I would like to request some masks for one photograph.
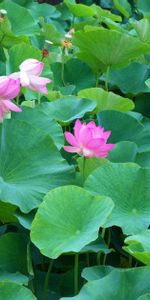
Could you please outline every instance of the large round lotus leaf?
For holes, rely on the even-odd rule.
[[[82,4],[76,4],[75,1],[65,0],[64,0],[65,4],[66,4],[73,15],[77,17],[91,17],[95,15],[95,12],[93,7],[91,6],[92,7]]]
[[[48,190],[57,186],[68,184],[72,177],[72,169],[62,157],[49,136],[42,136],[41,131],[37,128],[35,128],[26,122],[19,120],[6,120],[0,127],[0,138],[1,142],[0,157],[0,198],[3,202],[7,202],[18,206],[20,210],[26,213],[38,206],[41,201]]]
[[[150,300],[150,294],[146,294],[141,296],[136,300]]]
[[[28,274],[27,267],[27,247],[28,239],[25,235],[17,233],[6,233],[0,237],[0,269],[13,273],[17,272],[18,271],[24,274]]]
[[[45,113],[51,118],[63,123],[68,123],[75,119],[83,117],[84,115],[85,114],[94,110],[96,106],[96,103],[89,100],[84,99],[78,99],[77,97],[73,96],[69,96],[52,102],[50,103],[44,103],[42,108],[44,112]]]
[[[134,104],[130,99],[122,97],[121,96],[111,92],[108,92],[104,90],[101,88],[88,88],[90,89],[86,89],[79,91],[78,95],[79,97],[89,99],[95,101],[97,105],[96,110],[96,112],[99,112],[105,110],[115,110],[125,112],[127,112],[133,109],[134,108]]]
[[[89,244],[88,244],[80,250],[80,253],[95,253],[102,252],[107,254],[111,252],[111,249],[109,249],[101,237],[98,237],[97,239]]]
[[[61,127],[56,121],[51,118],[43,111],[42,106],[37,106],[33,109],[34,108],[24,107],[22,108],[23,112],[19,114],[13,113],[13,118],[17,119],[18,120],[22,120],[30,124],[39,130],[41,130],[41,135],[44,136],[49,135],[53,140],[58,149],[60,149],[64,144],[64,139],[63,132]]]
[[[136,5],[139,11],[144,15],[149,15],[150,11],[150,4],[149,0],[137,0],[137,5]]]
[[[135,162],[136,157],[138,149],[137,145],[135,143],[128,141],[123,141],[118,143],[117,143],[112,151],[109,153],[108,158],[110,161],[115,162]]]
[[[20,285],[13,282],[0,282],[0,300],[35,300],[37,299],[32,293],[30,290]]]
[[[130,236],[125,239],[125,243],[129,245],[127,246],[122,247],[133,256],[137,259],[145,264],[150,266],[150,230],[146,230],[136,235]]]
[[[99,63],[99,68],[105,70],[109,66],[112,68],[124,66],[129,64],[131,60],[135,59],[143,54],[149,53],[150,47],[146,44],[142,42],[137,38],[127,34],[115,30],[111,30],[101,27],[102,28],[94,27],[89,27],[85,29],[88,31],[78,31],[74,34],[73,43],[79,47],[79,56],[83,58],[86,63],[86,57],[89,64],[89,57],[90,55],[93,62],[96,58],[96,64]],[[84,56],[81,54],[84,53]]]
[[[7,12],[9,20],[10,20],[13,32],[18,36],[21,35],[27,35],[31,36],[32,35],[36,32],[36,34],[39,30],[39,27],[37,23],[32,17],[28,10],[25,8],[13,2],[14,1],[4,0],[0,5],[0,9],[5,9]],[[14,12],[16,13],[12,13],[12,11]],[[19,23],[19,27],[18,25]]]
[[[113,85],[118,87],[122,92],[126,94],[128,93],[135,94],[135,95],[140,93],[147,92],[148,92],[148,88],[146,86],[145,82],[148,77],[149,73],[149,70],[148,65],[143,64],[139,63],[131,63],[130,65],[124,68],[119,69],[115,70],[112,70],[109,75],[109,83],[111,83]],[[135,78],[134,79],[134,80],[131,79]]]
[[[117,143],[121,141],[129,141],[133,142],[137,144],[140,152],[147,151],[150,147],[150,131],[146,129],[146,125],[142,123],[142,121],[137,120],[135,117],[126,113],[121,112],[117,111],[104,111],[98,114],[99,125],[103,126],[106,130],[111,130],[111,135],[109,141],[110,142]]]
[[[82,89],[87,88],[91,86],[95,86],[96,82],[96,80],[95,76],[89,66],[81,61],[81,60],[73,58],[74,59],[70,59],[65,63],[64,68],[64,83],[66,84],[65,88],[66,88],[70,85],[74,85],[75,87],[74,93],[75,91],[75,93]],[[57,90],[59,90],[59,86],[62,86],[63,85],[61,73],[62,64],[54,62],[51,66],[51,68],[53,72],[54,82],[54,86],[55,86]],[[70,94],[68,91],[68,95]]]
[[[64,253],[71,252],[78,252],[86,245],[95,240],[98,236],[99,227],[103,225],[113,209],[113,203],[110,198],[101,196],[95,196],[81,188],[74,186],[66,186],[64,187],[60,187],[49,192],[48,192],[38,210],[31,227],[31,240],[40,250],[42,254],[54,259]]]
[[[109,300],[111,299],[116,300],[137,300],[138,297],[142,295],[150,292],[150,287],[149,283],[150,277],[150,267],[139,267],[141,268],[125,269],[116,269],[109,273],[109,274],[98,280],[90,281],[84,285],[79,294],[75,297],[61,298],[61,300],[102,300],[100,299]]]
[[[104,277],[110,273],[114,268],[111,266],[98,265],[96,266],[88,267],[83,269],[82,273],[82,277],[88,281],[92,281],[97,280],[103,277]]]
[[[150,169],[142,168],[135,164],[131,163],[113,163],[111,164],[106,164],[97,169],[90,174],[85,183],[85,188],[97,194],[103,195],[111,197],[115,204],[115,207],[108,219],[106,220],[105,227],[114,226],[114,225],[122,227],[124,233],[129,234],[134,234],[148,227],[150,222],[150,188],[149,184],[150,180]]]
[[[28,277],[24,275],[19,272],[12,273],[11,271],[11,273],[6,271],[4,271],[0,269],[0,282],[4,281],[7,282],[11,282],[9,281],[14,282],[22,285],[24,285],[22,284],[27,285],[29,281],[29,278]]]

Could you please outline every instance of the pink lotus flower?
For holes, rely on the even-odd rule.
[[[107,140],[109,137],[112,131],[108,131],[104,132],[104,128],[96,125],[93,121],[87,124],[85,123],[81,124],[80,120],[76,120],[74,128],[74,135],[69,132],[65,131],[65,137],[67,141],[71,146],[64,146],[64,150],[68,152],[75,153],[77,153],[86,157],[94,157],[92,156],[98,157],[102,157],[104,158],[108,156],[108,152],[113,149],[115,145],[113,144],[106,144]]]
[[[44,94],[47,94],[48,92],[46,86],[46,84],[50,83],[51,81],[50,79],[42,77],[40,77],[40,75],[43,69],[44,65],[43,63],[35,59],[26,59],[19,67],[20,71],[19,74],[20,82],[22,86],[30,88],[32,90],[38,91]]]
[[[10,78],[6,76],[1,76],[0,79],[0,121],[2,121],[4,112],[8,113],[10,109],[11,110],[16,112],[20,112],[22,111],[21,108],[17,107],[14,103],[11,102],[11,99],[15,98],[19,93],[20,91],[20,85],[19,80],[15,80]]]

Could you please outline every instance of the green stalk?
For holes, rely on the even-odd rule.
[[[41,95],[39,91],[38,93],[37,99],[38,101],[39,106],[41,103]]]
[[[79,266],[79,254],[77,253],[75,254],[74,267],[74,295],[77,295],[79,290],[79,286],[78,288],[79,285],[78,280]],[[45,300],[47,299],[42,299]]]
[[[99,80],[99,73],[96,73],[96,88],[98,88]]]
[[[61,79],[63,86],[67,85],[65,84],[64,75],[64,49],[62,49],[62,55],[61,68]]]
[[[19,103],[20,93],[16,98],[16,104],[19,105]]]
[[[49,266],[45,279],[44,285],[43,294],[42,300],[48,300],[48,290],[49,280],[53,264],[53,260],[51,260]]]
[[[105,84],[105,88],[107,92],[108,90],[108,84],[109,78],[110,66],[108,66],[106,71]]]
[[[87,158],[83,157],[83,166],[82,173],[83,183],[84,185],[85,175],[85,165],[86,159]]]
[[[102,252],[98,252],[97,255],[97,265],[100,265],[101,264],[101,260]],[[104,239],[106,231],[106,229],[104,228],[102,228],[102,232],[101,235],[102,239]],[[104,259],[103,261],[105,261],[105,256]],[[105,255],[105,254],[104,253],[104,255]]]

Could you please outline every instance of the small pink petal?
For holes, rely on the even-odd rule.
[[[65,147],[63,147],[65,151],[72,153],[78,153],[78,155],[81,151],[79,147],[63,146]]]
[[[112,150],[115,146],[115,144],[105,144],[100,147],[100,151],[104,152],[102,151],[108,151]]]
[[[4,100],[5,107],[6,107],[10,110],[17,112],[21,112],[23,110],[17,106],[12,102],[8,100]]]
[[[105,143],[107,141],[111,133],[111,131],[107,131],[103,133],[103,138],[105,139]]]
[[[67,141],[70,145],[77,147],[79,147],[79,146],[76,139],[73,135],[74,134],[72,134],[69,132],[65,132],[64,134]]]

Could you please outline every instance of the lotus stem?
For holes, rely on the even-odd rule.
[[[74,295],[77,295],[79,290],[78,284],[79,286],[78,281],[78,277],[79,269],[78,271],[79,267],[79,254],[77,253],[75,254],[74,269]],[[47,299],[42,299],[45,300]]]
[[[108,86],[109,76],[110,70],[110,66],[108,66],[106,71],[105,84],[105,88],[107,92],[108,90]]]
[[[49,280],[53,264],[53,260],[51,260],[49,266],[45,279],[44,285],[43,294],[42,300],[48,300],[48,290]]]

